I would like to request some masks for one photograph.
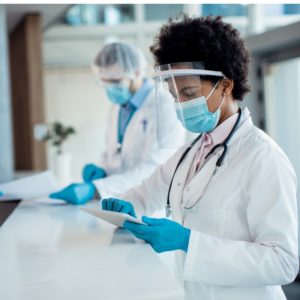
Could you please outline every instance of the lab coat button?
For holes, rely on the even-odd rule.
[[[176,184],[179,186],[182,184],[179,182]]]

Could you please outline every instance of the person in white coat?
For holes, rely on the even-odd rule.
[[[145,77],[145,73],[147,64],[144,56],[140,49],[127,43],[115,42],[106,45],[97,55],[92,65],[93,70],[99,82],[104,89],[112,105],[107,116],[106,141],[106,150],[102,155],[99,164],[88,163],[82,171],[83,183],[73,183],[62,190],[51,194],[50,198],[61,199],[74,204],[83,204],[97,196],[106,197],[121,193],[139,184],[154,172],[157,166],[165,162],[185,141],[185,133],[177,122],[176,117],[169,123],[164,136],[168,145],[168,149],[162,147],[158,144],[157,127],[157,115],[154,86],[153,81]],[[164,91],[163,96],[167,98],[171,96]]]
[[[130,190],[116,198],[102,199],[102,209],[128,213],[133,216],[142,216],[143,225],[126,221],[123,226],[138,238],[147,241],[156,252],[176,251],[177,273],[185,289],[185,298],[189,300],[203,299],[208,300],[282,300],[286,298],[280,286],[294,281],[299,268],[297,232],[298,226],[296,188],[296,175],[288,158],[275,142],[265,133],[253,125],[249,109],[240,109],[238,103],[250,89],[247,81],[250,55],[238,31],[218,17],[191,18],[186,16],[182,19],[170,20],[162,29],[151,49],[156,61],[156,89],[166,88],[173,94],[175,111],[180,122],[187,131],[200,134],[193,143],[183,147],[139,186]],[[151,218],[146,216],[165,206],[167,215],[171,214],[172,219]],[[160,119],[166,119],[173,113],[162,110]],[[157,101],[162,104],[166,99],[158,97]]]

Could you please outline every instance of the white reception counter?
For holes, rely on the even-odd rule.
[[[125,230],[119,229],[84,212],[78,207],[47,199],[40,199],[21,202],[20,204],[0,228],[0,299],[7,300],[85,300],[91,299],[108,300],[183,300],[183,289],[175,279],[171,271],[162,262],[150,246],[136,239]]]

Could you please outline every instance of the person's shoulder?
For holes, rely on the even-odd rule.
[[[153,86],[151,90],[146,97],[146,98],[141,107],[141,108],[145,108],[149,107],[153,109],[157,107],[159,105],[166,105],[169,109],[169,105],[174,102],[173,101],[171,95],[166,91],[159,91],[159,97],[156,93],[154,86]],[[162,103],[157,103],[157,97],[162,100],[166,100]]]
[[[269,136],[266,132],[259,128],[254,125],[253,125],[247,137],[247,142],[250,142],[254,147],[262,149],[263,148],[271,148],[275,151],[283,152],[279,145],[277,144],[273,138]]]
[[[153,87],[148,94],[147,93],[146,98],[141,107],[141,108],[154,107],[156,106],[156,99],[155,90]]]
[[[246,136],[244,141],[244,145],[247,150],[248,154],[253,157],[254,160],[268,160],[275,163],[280,161],[285,163],[291,166],[291,163],[289,159],[286,154],[274,139],[265,132],[257,127],[253,125],[251,129]]]

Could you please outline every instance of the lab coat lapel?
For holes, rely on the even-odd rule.
[[[115,105],[117,106],[114,107],[115,113],[112,115],[114,115],[114,119],[112,123],[111,122],[112,129],[112,133],[114,136],[114,149],[117,150],[118,142],[118,134],[119,120],[120,106]]]
[[[134,140],[139,140],[137,136],[134,136],[134,134],[140,134],[140,131],[135,129],[139,126],[142,126],[138,123],[141,123],[140,120],[141,119],[140,112],[138,109],[133,115],[129,123],[128,124],[124,134],[123,145],[123,151],[127,149]]]
[[[146,115],[147,110],[145,108],[149,105],[150,105],[152,101],[151,97],[153,97],[152,93],[150,93],[146,98],[144,101],[142,105],[133,115],[129,123],[128,124],[124,134],[123,145],[122,150],[123,148],[123,153],[127,151],[130,147],[130,144],[134,142],[133,141],[139,140],[141,139],[135,135],[139,134],[143,134],[146,129],[147,120]],[[142,112],[141,109],[142,106],[144,109]],[[138,131],[137,128],[141,128]]]
[[[244,119],[229,142],[228,145],[228,150],[226,155],[221,166],[217,170],[214,176],[212,175],[216,167],[216,163],[221,154],[222,154],[223,148],[221,148],[214,153],[204,164],[197,174],[193,177],[191,181],[187,183],[182,192],[183,194],[183,205],[186,207],[191,207],[199,200],[199,205],[201,205],[201,201],[200,199],[205,193],[205,189],[213,188],[213,181],[220,177],[230,164],[231,157],[234,157],[239,150],[241,139],[246,133],[253,125],[252,121],[250,117]],[[209,179],[212,181],[208,184]]]
[[[198,148],[197,146],[194,146],[189,152],[186,157],[178,168],[176,172],[173,180],[172,187],[170,193],[170,202],[172,210],[172,216],[175,221],[180,222],[181,222],[182,218],[182,197],[186,179],[188,175],[189,170],[193,160]]]
[[[215,151],[217,152],[206,162],[207,166],[203,169],[205,164],[199,172],[185,188],[185,182],[191,165],[198,148],[199,147],[194,146],[182,163],[178,168],[174,177],[172,187],[170,193],[170,203],[172,208],[174,221],[182,222],[182,205],[184,200],[185,205],[195,200],[198,196],[205,183],[207,183],[205,176],[211,174],[215,168],[216,162],[223,149]],[[228,144],[228,152],[224,159],[222,166],[220,167],[212,180],[214,180],[220,176],[229,166],[231,158],[234,157],[239,150],[239,146],[242,138],[252,128],[253,124],[250,116],[242,120],[241,124],[238,128]],[[190,187],[190,192],[188,195],[186,192],[187,187]],[[245,108],[246,114],[249,111]]]
[[[222,153],[223,148],[219,148],[221,149],[216,151],[204,164],[197,174],[193,177],[191,181],[187,183],[183,191],[183,205],[186,207],[191,207],[204,195],[207,188],[210,188],[216,178],[221,175],[222,172],[226,169],[228,165],[228,161],[224,158],[223,164],[219,167],[214,176],[213,174],[216,169],[216,164],[218,159]]]
[[[111,125],[110,124],[111,128],[108,133],[114,137],[112,138],[107,138],[107,142],[109,143],[109,147],[108,151],[109,155],[109,163],[108,163],[112,170],[116,170],[120,168],[122,163],[121,160],[121,155],[118,151],[118,124],[120,107],[116,105],[111,109],[113,109]]]

